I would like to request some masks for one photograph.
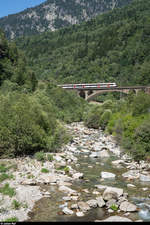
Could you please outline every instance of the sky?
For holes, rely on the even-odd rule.
[[[33,7],[42,3],[46,1],[47,0],[0,0],[0,18],[4,16],[7,16],[9,14],[14,14],[24,10],[24,9],[28,8]]]

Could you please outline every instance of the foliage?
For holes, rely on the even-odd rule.
[[[103,112],[102,108],[101,107],[96,105],[92,105],[89,110],[86,114],[84,118],[84,123],[87,127],[92,128],[99,128],[100,124],[100,121],[101,115]]]
[[[18,222],[19,221],[17,217],[11,217],[6,219],[2,222]]]
[[[34,91],[37,85],[37,81],[35,75],[35,73],[27,67],[26,61],[25,57],[22,52],[18,50],[15,44],[7,41],[3,32],[0,29],[0,86],[5,82],[3,81],[7,81],[4,86],[4,89],[19,89],[18,85],[22,87],[23,91]]]
[[[21,203],[14,199],[12,202],[12,205],[13,209],[17,210],[21,207]]]
[[[49,173],[49,170],[45,168],[42,168],[41,171],[43,173]]]
[[[34,155],[34,158],[39,161],[45,161],[46,157],[45,158],[45,153],[42,151],[38,152],[37,151]]]
[[[117,211],[118,210],[118,206],[114,204],[113,203],[110,207],[112,210]]]
[[[10,195],[8,196],[13,197],[16,193],[13,187],[12,189],[7,182],[3,187],[0,187],[0,193],[4,194],[5,195]]]
[[[0,182],[1,182],[7,179],[12,179],[13,177],[13,175],[5,174],[7,173],[4,173],[0,174]]]
[[[149,37],[150,33],[149,27],[150,19],[150,0],[135,0],[133,3],[120,9],[115,9],[110,12],[98,16],[79,25],[75,25],[61,29],[54,32],[47,32],[37,35],[16,40],[17,45],[20,49],[24,50],[29,64],[37,75],[39,79],[46,80],[50,78],[55,79],[58,83],[99,82],[115,82],[119,85],[146,85],[150,84],[150,62],[150,41]]]
[[[48,154],[47,156],[47,160],[50,161],[50,162],[54,160],[53,155],[52,154]]]
[[[110,109],[106,109],[108,110],[105,110],[101,116],[100,121],[100,125],[103,130],[104,130],[108,123],[111,117],[112,113]]]
[[[133,108],[133,115],[136,115],[134,116],[139,115],[145,113],[150,112],[150,98],[149,94],[145,94],[144,92],[139,92],[134,98],[132,106]]]

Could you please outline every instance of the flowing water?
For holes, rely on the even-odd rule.
[[[138,212],[130,213],[127,217],[134,221],[140,219],[144,221],[150,221],[150,198],[148,197],[150,194],[150,182],[141,182],[138,180],[128,181],[122,177],[122,173],[127,171],[126,167],[118,168],[112,165],[111,161],[119,158],[111,154],[109,158],[92,158],[88,156],[88,153],[81,153],[74,155],[78,158],[78,162],[73,166],[75,170],[84,173],[84,179],[80,179],[72,184],[71,188],[81,193],[80,200],[86,201],[90,199],[95,199],[97,196],[92,192],[97,190],[95,186],[97,184],[106,185],[115,187],[122,188],[128,193],[128,200],[133,203],[137,205],[140,210]],[[43,185],[42,188],[51,192],[51,198],[44,198],[40,200],[36,203],[34,208],[29,215],[31,219],[28,221],[49,221],[53,222],[68,221],[89,221],[102,220],[108,217],[113,215],[124,216],[125,212],[116,212],[110,213],[104,208],[93,208],[86,212],[84,217],[77,217],[75,214],[71,215],[66,215],[62,214],[62,206],[67,203],[61,199],[66,195],[58,190],[56,185]],[[106,179],[102,181],[100,177],[100,171],[105,171],[110,172],[116,174],[115,179]],[[127,188],[127,183],[134,184],[137,188]],[[68,203],[68,207],[76,202],[72,201]],[[84,192],[83,189],[88,189],[89,193]],[[142,187],[146,188],[147,186],[148,190],[143,191]]]

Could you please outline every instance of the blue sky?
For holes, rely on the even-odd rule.
[[[47,1],[45,0],[0,0],[0,17],[7,16],[9,14],[13,14],[24,10],[24,9],[32,7],[40,4],[41,3]]]

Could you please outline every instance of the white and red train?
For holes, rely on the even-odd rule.
[[[116,83],[84,83],[82,84],[69,84],[57,85],[60,87],[66,89],[97,89],[106,88],[117,87]]]

